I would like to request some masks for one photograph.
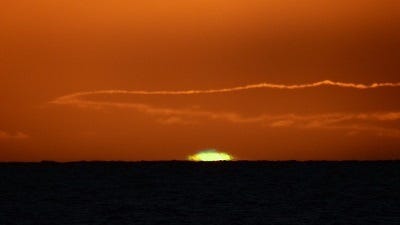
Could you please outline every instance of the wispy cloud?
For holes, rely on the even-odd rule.
[[[57,98],[51,103],[62,104],[70,104],[77,103],[81,102],[80,98],[89,96],[105,94],[117,94],[140,95],[187,95],[206,94],[225,93],[241,91],[255,89],[284,89],[288,90],[303,89],[320,87],[327,86],[333,86],[343,88],[360,89],[360,90],[381,88],[386,87],[400,87],[400,82],[394,83],[378,83],[366,84],[354,83],[336,82],[329,80],[320,81],[312,83],[287,85],[283,84],[263,83],[254,84],[234,87],[230,88],[213,89],[199,90],[189,90],[167,91],[164,90],[160,91],[132,90],[104,90],[83,92],[79,92]]]
[[[29,135],[26,134],[22,132],[10,133],[3,131],[0,130],[0,140],[3,139],[14,140],[25,139],[29,138]]]
[[[400,83],[382,83],[364,84],[335,82],[328,80],[306,84],[299,84],[291,85],[264,83],[219,89],[175,91],[149,91],[105,90],[73,93],[73,94],[62,96],[52,101],[51,104],[66,105],[71,105],[80,107],[99,108],[109,107],[135,110],[150,115],[158,117],[157,121],[164,124],[192,124],[205,119],[223,121],[233,123],[251,123],[276,129],[280,128],[291,127],[303,129],[338,129],[345,130],[349,133],[364,132],[373,132],[380,135],[396,137],[400,137],[400,130],[393,128],[387,128],[377,125],[370,125],[369,123],[379,124],[396,121],[400,120],[400,112],[344,113],[315,114],[311,115],[286,114],[278,115],[261,114],[256,116],[243,116],[242,114],[234,112],[212,111],[203,110],[199,108],[177,108],[159,107],[141,103],[87,100],[88,96],[121,94],[124,95],[192,95],[205,94],[224,93],[264,88],[275,89],[284,89],[288,90],[320,87],[327,86],[333,86],[341,88],[349,88],[361,90],[389,87],[400,87]]]

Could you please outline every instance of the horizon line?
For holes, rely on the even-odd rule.
[[[173,162],[184,163],[194,163],[192,164],[201,163],[212,163],[210,164],[219,163],[255,162],[278,163],[299,163],[322,162],[400,162],[400,158],[398,159],[382,159],[378,160],[372,159],[367,159],[363,160],[359,159],[354,159],[332,160],[292,160],[269,160],[265,159],[257,160],[232,160],[210,161],[202,161],[180,160],[121,160],[86,160],[64,161],[51,160],[31,161],[0,161],[0,164],[61,164],[94,163],[169,163]]]

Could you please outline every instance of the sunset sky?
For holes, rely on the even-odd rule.
[[[232,154],[238,160],[365,160],[400,159],[400,0],[147,0],[143,1],[121,0],[3,0],[0,11],[0,161],[33,161],[48,160],[65,161],[88,160],[185,160],[187,156],[204,149],[215,149]]]

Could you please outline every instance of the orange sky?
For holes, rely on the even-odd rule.
[[[171,0],[165,1],[153,0],[141,1],[119,0],[3,0],[0,14],[0,161],[81,160],[162,160],[183,159],[199,150],[213,148],[230,153],[239,159],[262,160],[293,160],[400,159],[400,84],[400,4],[398,0],[302,0]],[[374,83],[384,83],[381,87],[369,86]]]

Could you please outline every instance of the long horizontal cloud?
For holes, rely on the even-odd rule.
[[[283,89],[292,90],[299,89],[314,88],[324,86],[333,86],[342,88],[361,89],[373,89],[385,87],[400,87],[400,82],[396,83],[380,83],[364,84],[352,83],[336,82],[329,80],[325,80],[319,82],[303,84],[296,84],[290,85],[267,83],[262,83],[240,86],[229,88],[214,89],[200,90],[190,90],[168,91],[148,91],[142,90],[134,91],[126,90],[104,90],[84,92],[79,92],[64,96],[52,101],[52,103],[63,104],[70,102],[76,102],[79,97],[104,94],[118,94],[141,95],[186,95],[205,94],[224,93],[240,91],[255,89]]]
[[[176,108],[158,107],[146,104],[108,101],[98,101],[84,99],[89,96],[118,94],[129,95],[191,95],[202,94],[225,93],[255,89],[265,88],[274,89],[284,89],[288,90],[299,89],[312,88],[324,86],[333,86],[343,88],[349,88],[362,90],[389,87],[400,87],[400,83],[383,83],[363,84],[336,82],[327,80],[319,82],[305,84],[287,85],[279,84],[263,83],[229,88],[201,90],[171,91],[139,91],[117,90],[105,90],[85,92],[79,92],[68,95],[62,96],[50,102],[59,105],[72,105],[82,107],[98,108],[109,107],[131,109],[150,115],[160,117],[156,120],[165,124],[191,124],[204,119],[224,121],[234,123],[255,123],[264,126],[275,128],[290,127],[294,127],[306,129],[341,129],[353,132],[370,131],[387,136],[400,137],[400,130],[393,128],[387,128],[375,125],[366,125],[366,122],[381,123],[400,120],[400,112],[355,113],[340,113],[309,115],[298,115],[294,114],[274,115],[263,114],[256,116],[247,117],[235,112],[219,112],[190,108]]]

